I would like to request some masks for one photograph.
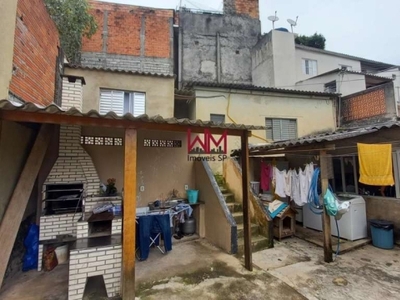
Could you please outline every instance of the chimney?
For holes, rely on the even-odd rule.
[[[259,0],[224,0],[223,3],[223,8],[224,14],[233,15],[238,15],[247,16],[251,18],[258,19],[259,19]]]
[[[61,105],[62,109],[67,110],[73,107],[77,108],[80,111],[82,111],[83,101],[83,86],[85,83],[84,77],[80,77],[68,75],[63,75],[62,92],[62,96]]]

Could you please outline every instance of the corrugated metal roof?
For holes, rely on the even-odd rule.
[[[155,76],[168,78],[172,78],[175,76],[172,74],[155,73],[138,71],[128,70],[118,69],[112,68],[98,67],[94,67],[79,65],[68,63],[64,66],[73,69],[79,69],[90,70],[99,71],[112,72],[128,74],[135,75],[151,76]]]
[[[289,89],[285,89],[272,87],[263,87],[251,85],[241,84],[220,83],[212,82],[200,82],[194,81],[192,82],[188,82],[184,85],[187,87],[196,87],[194,86],[202,87],[223,88],[228,89],[247,90],[265,92],[283,93],[288,94],[307,95],[312,96],[335,97],[339,96],[339,94],[333,93],[322,92],[310,91],[305,91]]]
[[[249,147],[249,148],[252,153],[256,153],[258,151],[266,151],[274,149],[286,148],[306,145],[319,143],[324,142],[328,142],[350,138],[372,133],[384,128],[400,127],[400,121],[393,121],[389,122],[367,126],[360,128],[356,128],[344,129],[333,132],[329,132],[316,135],[312,135],[292,140],[281,141],[269,144],[258,145]]]
[[[305,46],[304,45],[296,44],[295,47],[301,49],[315,52],[319,52],[319,53],[332,55],[340,57],[352,59],[354,60],[358,60],[366,63],[379,65],[383,68],[387,68],[395,66],[397,66],[392,64],[377,61],[363,58],[346,54],[317,48]]]
[[[372,77],[389,81],[392,81],[393,79],[394,78],[379,76],[374,74],[363,72],[356,71],[352,70],[342,70],[341,68],[337,68],[330,71],[317,75],[301,81],[299,82],[303,82],[312,79],[320,77],[334,73],[338,73],[341,72],[353,74],[362,75],[370,77]]]
[[[28,102],[24,103],[19,103],[6,100],[0,100],[0,110],[15,111],[20,111],[34,113],[39,113],[61,115],[66,115],[80,117],[85,117],[109,119],[134,121],[136,122],[183,125],[195,127],[214,128],[241,130],[264,130],[265,126],[258,126],[226,123],[222,124],[209,121],[171,118],[164,118],[159,115],[154,116],[142,115],[135,117],[129,113],[119,117],[116,113],[111,111],[104,115],[102,115],[96,110],[91,110],[86,113],[84,113],[74,107],[67,110],[64,110],[55,104],[44,106]]]

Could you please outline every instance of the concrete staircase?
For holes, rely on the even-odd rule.
[[[235,201],[234,195],[230,191],[224,187],[219,187],[225,199],[226,204],[228,207],[237,225],[238,250],[238,255],[242,255],[244,252],[244,228],[243,219],[242,204]],[[251,230],[252,236],[251,240],[252,244],[252,251],[254,252],[262,250],[267,248],[268,244],[268,239],[260,234],[259,225],[251,223]]]

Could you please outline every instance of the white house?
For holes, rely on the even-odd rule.
[[[338,92],[346,95],[358,92],[374,86],[382,84],[392,80],[392,74],[400,73],[399,68],[391,64],[371,60],[363,58],[335,52],[295,44],[295,34],[289,32],[277,30],[272,30],[261,39],[253,49],[252,54],[252,74],[253,84],[257,86],[286,88],[289,89]]]

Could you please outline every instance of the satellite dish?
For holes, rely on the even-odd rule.
[[[297,21],[295,21],[291,19],[287,19],[287,21],[291,26],[292,34],[293,32],[293,27],[295,27],[297,25],[298,17],[297,15],[296,20]]]
[[[277,11],[275,11],[275,15],[274,16],[270,16],[269,15],[268,20],[272,21],[272,26],[274,30],[274,23],[280,19],[277,17]]]

